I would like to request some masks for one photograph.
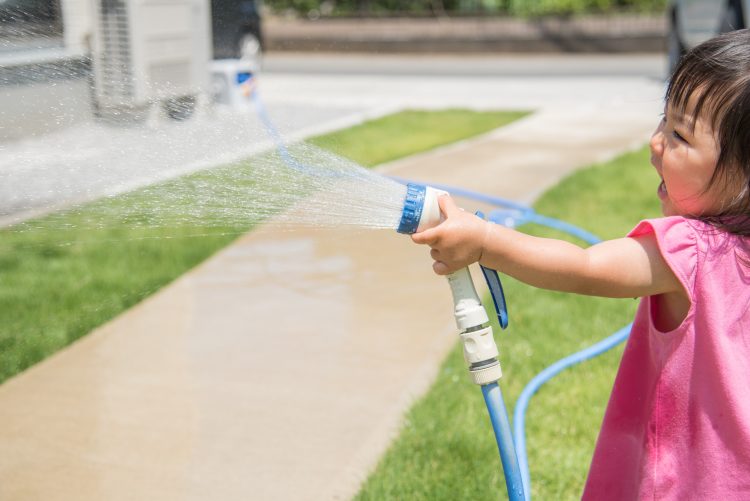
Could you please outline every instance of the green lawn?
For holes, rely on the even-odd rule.
[[[159,289],[247,231],[263,217],[249,210],[243,218],[243,208],[261,205],[257,197],[270,196],[253,174],[264,159],[260,157],[233,165],[185,177],[122,196],[111,198],[0,230],[0,378],[1,382],[67,345]],[[513,121],[525,113],[485,112],[452,110],[437,112],[405,112],[375,120],[348,130],[314,138],[311,142],[334,149],[335,153],[371,165],[485,132]]]
[[[458,109],[427,111],[412,110],[384,117],[375,122],[378,126],[374,127],[371,122],[313,139],[313,144],[345,156],[364,166],[373,166],[480,134],[527,115],[527,112],[469,112]]]
[[[414,405],[405,417],[400,434],[358,495],[356,500],[464,500],[507,499],[498,453],[480,389],[469,382],[459,343],[441,367],[437,381],[426,396]],[[622,350],[618,348],[600,357],[568,370],[544,386],[531,402],[527,416],[527,444],[532,481],[532,496],[539,500],[571,500],[580,498],[597,434]],[[564,356],[593,344],[631,321],[638,302],[633,299],[617,300],[586,297],[539,290],[505,277],[504,282],[511,326],[504,332],[495,327],[504,375],[500,382],[509,412],[525,384],[542,369]],[[543,195],[535,206],[539,213],[571,222],[606,239],[622,236],[641,219],[661,216],[655,191],[659,181],[649,162],[649,152],[645,148],[603,165],[596,165],[577,172]],[[523,227],[525,231],[540,235],[564,237],[559,234],[537,227]]]

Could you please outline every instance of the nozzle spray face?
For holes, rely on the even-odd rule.
[[[441,220],[441,214],[438,202],[439,197],[447,192],[427,186],[414,183],[408,183],[401,219],[397,232],[405,234],[412,234],[429,228],[437,225]]]

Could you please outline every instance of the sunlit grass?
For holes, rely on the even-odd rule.
[[[447,110],[426,111],[412,110],[388,116],[321,137],[311,141],[316,145],[341,154],[364,166],[373,166],[480,134],[525,116],[529,112],[485,112],[451,109]]]

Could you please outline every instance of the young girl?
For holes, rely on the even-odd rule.
[[[533,237],[482,220],[457,208],[450,197],[441,197],[440,204],[446,220],[438,226],[412,236],[415,243],[430,245],[436,274],[445,275],[477,261],[539,288],[616,298],[643,297],[620,366],[601,429],[583,496],[586,500],[750,500],[750,132],[750,30],[741,30],[716,37],[693,49],[678,65],[667,89],[664,115],[650,141],[651,161],[661,180],[656,190],[665,217],[643,221],[625,237],[583,249],[563,241]]]

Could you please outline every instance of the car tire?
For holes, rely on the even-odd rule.
[[[721,23],[720,32],[723,33],[740,29],[745,27],[743,22],[742,9],[738,1],[731,1],[729,4]]]
[[[242,36],[239,45],[239,50],[240,58],[243,59],[260,62],[262,54],[262,47],[259,39],[254,35],[249,33]]]
[[[180,121],[186,120],[192,116],[196,106],[196,100],[195,96],[181,96],[183,97],[170,98],[164,101],[162,104],[164,111],[169,118],[173,120]]]
[[[682,57],[686,54],[686,50],[680,36],[677,12],[675,9],[670,17],[670,24],[667,39],[668,74],[671,76],[674,70]]]

